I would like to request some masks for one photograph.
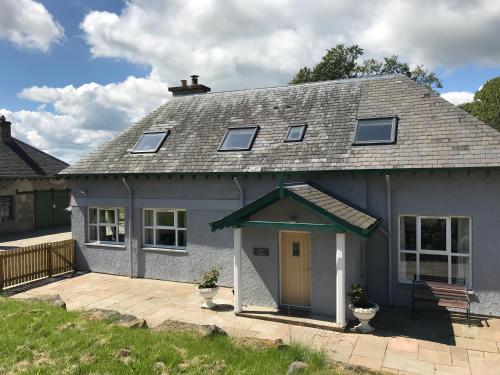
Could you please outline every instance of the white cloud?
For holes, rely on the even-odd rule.
[[[64,37],[63,27],[56,22],[53,17],[41,3],[31,0],[2,0],[0,15],[0,38],[6,39],[21,47],[32,48],[47,52],[52,43],[61,41]]]
[[[108,140],[115,134],[163,103],[169,99],[168,85],[163,82],[148,78],[128,77],[125,81],[106,85],[91,83],[76,87],[70,85],[63,88],[41,87],[33,87],[23,90],[19,95],[24,98],[45,104],[36,111],[21,111],[13,112],[6,110],[0,110],[13,124],[12,128],[14,136],[67,161],[73,162],[100,144]],[[53,105],[55,114],[46,110],[47,105]]]
[[[147,64],[151,67],[153,76],[169,81],[181,79],[192,73],[199,73],[204,83],[212,84],[215,89],[251,87],[287,82],[298,68],[318,61],[326,49],[339,42],[357,43],[367,50],[366,56],[379,57],[390,54],[397,54],[412,63],[423,63],[432,68],[444,65],[448,68],[470,63],[495,64],[500,60],[497,21],[500,17],[500,2],[484,0],[467,1],[459,0],[431,1],[375,0],[356,7],[348,0],[311,0],[306,3],[296,0],[265,1],[227,0],[180,0],[167,2],[159,0],[129,0],[121,14],[92,10],[80,24],[94,57],[122,58],[135,63]]]
[[[441,94],[441,98],[442,97],[453,104],[458,105],[469,102],[472,102],[474,98],[474,93],[470,92],[462,91],[456,91],[454,92],[446,92]]]

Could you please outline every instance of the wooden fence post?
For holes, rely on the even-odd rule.
[[[53,257],[52,244],[48,244],[48,249],[47,247],[48,255],[48,277],[52,277],[53,273]]]
[[[3,289],[4,285],[4,280],[3,263],[3,257],[0,253],[0,293]]]

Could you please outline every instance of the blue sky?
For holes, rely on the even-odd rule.
[[[237,89],[285,84],[300,66],[315,64],[327,48],[341,42],[358,44],[366,50],[366,58],[396,54],[412,64],[422,63],[437,73],[443,82],[442,96],[456,104],[472,99],[472,93],[487,80],[500,75],[500,47],[496,32],[500,11],[500,6],[484,0],[476,0],[473,6],[461,0],[447,0],[437,4],[431,1],[375,0],[363,9],[354,9],[347,0],[311,1],[306,4],[297,0],[255,0],[251,2],[232,0],[86,0],[6,0],[0,22],[0,111],[12,120],[14,135],[71,163],[168,99],[168,85],[197,72],[203,82],[216,90]]]

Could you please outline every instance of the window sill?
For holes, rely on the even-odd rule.
[[[143,252],[144,251],[151,252],[161,252],[177,254],[188,254],[187,250],[185,249],[168,248],[158,247],[142,247]]]
[[[123,244],[109,244],[107,243],[87,242],[86,241],[85,246],[90,247],[97,247],[95,248],[101,247],[117,249],[126,249],[126,246]]]

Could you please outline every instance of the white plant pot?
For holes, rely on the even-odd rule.
[[[212,309],[216,306],[213,300],[219,289],[218,285],[217,287],[211,288],[198,288],[198,291],[201,297],[204,298],[204,302],[202,306],[201,307],[205,309]]]
[[[357,326],[354,327],[355,330],[362,333],[369,333],[374,331],[374,329],[369,323],[370,320],[374,318],[376,314],[380,307],[375,303],[371,303],[374,307],[366,308],[355,308],[351,303],[349,306],[353,314],[360,322]]]

